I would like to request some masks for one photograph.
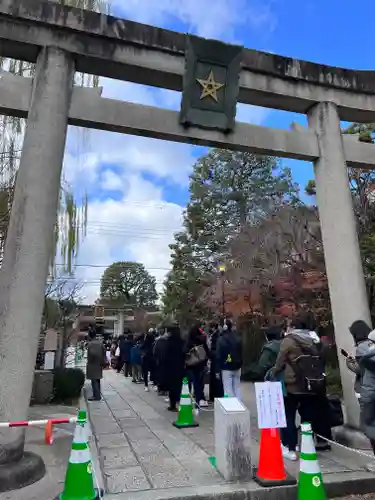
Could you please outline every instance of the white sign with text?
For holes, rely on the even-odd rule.
[[[260,383],[255,383],[256,402],[258,418],[258,425],[259,429],[267,429],[286,428],[286,420],[282,386],[281,382],[262,382]]]

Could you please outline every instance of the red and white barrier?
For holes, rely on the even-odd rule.
[[[25,421],[5,422],[0,422],[0,428],[24,427],[31,426],[46,426],[50,421],[53,425],[57,424],[76,423],[77,421],[77,417],[69,417],[71,418],[51,419],[37,420]]]
[[[26,421],[4,422],[0,422],[0,428],[32,427],[43,426],[45,427],[45,444],[51,445],[53,442],[53,425],[60,424],[77,423],[77,417],[70,417],[68,418],[52,419],[36,420]]]

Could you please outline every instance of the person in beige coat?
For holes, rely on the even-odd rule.
[[[92,390],[92,396],[88,401],[101,401],[101,380],[103,377],[103,369],[106,365],[106,354],[103,342],[96,338],[96,332],[94,328],[89,329],[89,341],[87,355],[86,378],[91,380]]]

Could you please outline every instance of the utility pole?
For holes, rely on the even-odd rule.
[[[223,264],[219,266],[219,270],[221,275],[221,288],[222,296],[221,300],[222,312],[222,318],[224,322],[226,312],[225,309],[225,278],[226,266]]]

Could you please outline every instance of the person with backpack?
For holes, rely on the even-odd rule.
[[[278,379],[282,375],[285,389],[284,400],[287,427],[281,432],[283,456],[290,460],[297,461],[296,449],[298,441],[298,434],[295,419],[298,410],[302,421],[311,423],[314,432],[324,438],[332,439],[330,424],[328,401],[326,395],[326,379],[324,371],[324,363],[320,355],[319,350],[310,334],[309,318],[303,314],[293,319],[285,337],[281,342],[280,349],[275,365],[271,372],[273,379]],[[319,449],[331,449],[327,443]]]
[[[217,376],[219,379],[221,373],[224,389],[224,393],[229,397],[241,398],[240,389],[240,382],[242,362],[242,345],[241,340],[232,327],[232,323],[230,320],[226,320],[222,333],[217,342],[216,355],[216,362]]]

